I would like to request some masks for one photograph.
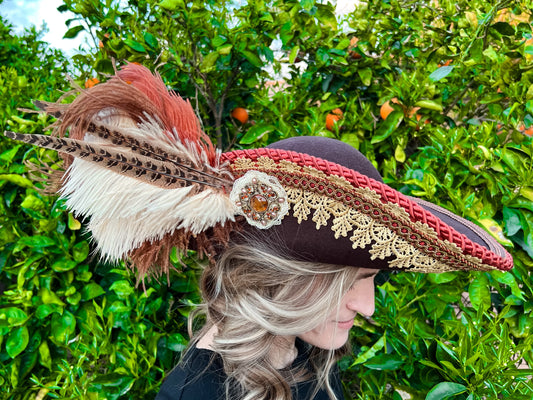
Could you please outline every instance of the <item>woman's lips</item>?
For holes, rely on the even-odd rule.
[[[337,324],[338,328],[343,329],[350,329],[353,325],[354,323],[354,319],[349,319],[351,320],[341,321],[337,321]]]

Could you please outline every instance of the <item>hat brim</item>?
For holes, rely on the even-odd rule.
[[[471,222],[432,203],[406,196],[383,183],[378,171],[359,151],[340,141],[318,137],[297,137],[278,142],[268,148],[233,151],[224,155],[237,179],[250,170],[263,172],[278,179],[287,191],[291,210],[284,218],[281,224],[257,233],[261,240],[273,240],[284,244],[293,257],[308,261],[369,268],[412,270],[423,272],[441,272],[453,270],[507,270],[513,267],[512,257],[499,243],[481,228]]]

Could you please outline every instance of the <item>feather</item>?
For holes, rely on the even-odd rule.
[[[12,132],[6,130],[5,135],[12,139],[69,154],[95,164],[101,164],[110,170],[126,176],[133,177],[151,184],[166,188],[176,188],[194,184],[199,184],[221,188],[221,184],[207,175],[187,165],[184,166],[177,162],[152,158],[142,155],[136,155],[119,148],[103,144],[93,143],[67,138],[60,138],[43,135],[29,134],[24,135]]]
[[[95,166],[81,159],[76,159],[69,169],[69,177],[61,190],[61,197],[66,198],[66,206],[82,215],[90,215],[88,227],[106,261],[114,261],[127,258],[128,254],[146,241],[155,241],[176,230],[185,228],[194,235],[202,232],[213,226],[234,220],[234,209],[228,196],[222,195],[219,190],[207,188],[193,195],[193,186],[171,189],[162,189],[129,177],[121,176],[101,166]]]
[[[98,125],[91,123],[88,127],[88,132],[116,146],[128,147],[133,152],[162,161],[167,161],[175,164],[176,166],[197,172],[214,182],[218,181],[220,185],[232,186],[233,179],[228,169],[220,166],[220,152],[216,153],[214,166],[211,166],[205,158],[200,157],[201,153],[197,153],[196,148],[187,140],[183,144],[177,135],[173,137],[174,140],[169,139],[169,134],[164,133],[160,128],[158,123],[146,115],[146,120],[139,123],[137,128],[123,129],[120,130],[104,124]]]
[[[181,140],[186,140],[195,144],[198,151],[206,154],[209,162],[213,162],[215,156],[214,147],[209,138],[201,129],[197,118],[189,102],[172,92],[168,91],[160,76],[158,74],[154,76],[148,69],[140,65],[130,63],[123,68],[117,73],[117,77],[130,84],[146,95],[159,111],[159,116],[167,131],[171,132],[174,130],[179,133]]]
[[[80,93],[70,104],[35,102],[36,107],[58,118],[54,127],[54,136],[4,132],[8,138],[59,151],[65,161],[66,172],[60,181],[59,195],[66,200],[66,205],[75,215],[87,217],[89,229],[103,259],[112,262],[131,257],[141,274],[150,273],[157,275],[169,269],[168,254],[172,245],[181,249],[196,248],[201,252],[207,252],[219,242],[227,241],[230,232],[235,229],[235,209],[227,194],[234,181],[227,163],[221,163],[221,155],[202,130],[190,103],[173,93],[169,93],[160,77],[141,66],[129,64],[112,78],[87,90],[79,89]],[[154,263],[161,263],[160,269],[152,270]]]

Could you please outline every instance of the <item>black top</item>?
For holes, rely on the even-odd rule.
[[[225,382],[226,376],[223,370],[223,362],[219,354],[206,349],[199,349],[195,347],[189,350],[185,358],[165,379],[155,400],[225,400]],[[320,389],[313,399],[309,398],[315,389],[314,381],[303,381],[291,388],[293,400],[330,400],[325,390]],[[309,352],[304,349],[302,344],[297,340],[298,357],[293,362],[293,367],[304,366],[308,363]],[[332,386],[338,400],[344,399],[338,370],[335,366],[333,373]]]

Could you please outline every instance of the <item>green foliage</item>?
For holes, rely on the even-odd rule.
[[[198,302],[196,272],[192,267],[182,273],[172,273],[172,285],[153,283],[144,291],[136,287],[129,269],[100,265],[91,253],[91,245],[75,217],[65,212],[62,203],[41,193],[23,163],[37,164],[44,162],[55,167],[58,163],[57,153],[39,149],[32,149],[3,138],[0,142],[0,185],[2,197],[0,204],[0,383],[0,397],[4,399],[20,399],[51,398],[118,399],[126,393],[136,399],[148,394],[154,396],[164,373],[172,367],[186,344],[184,323],[191,304]],[[39,40],[40,34],[32,29],[18,37],[12,34],[11,28],[4,20],[0,20],[0,77],[2,96],[6,101],[0,110],[2,131],[41,132],[53,121],[50,117],[34,114],[24,117],[19,108],[34,109],[31,100],[55,101],[62,90],[69,89],[66,81],[67,61],[60,52],[49,49],[47,44]]]
[[[289,0],[240,3],[227,1],[131,0],[125,7],[119,1],[65,0],[60,9],[74,12],[66,38],[87,30],[92,36],[95,48],[68,61],[79,83],[114,72],[112,63],[139,62],[159,72],[169,87],[190,100],[212,139],[223,149],[265,145],[281,138],[300,135],[334,136],[361,150],[379,168],[387,183],[406,194],[417,196],[441,205],[487,228],[515,257],[515,269],[508,273],[496,272],[427,274],[395,273],[384,279],[378,289],[374,319],[359,319],[352,336],[353,355],[340,363],[348,399],[531,399],[533,390],[530,380],[533,295],[529,277],[533,262],[533,180],[531,130],[533,122],[533,94],[531,1],[444,0],[425,2],[391,0],[362,2],[342,20],[329,3]],[[54,153],[0,140],[1,229],[0,234],[0,392],[6,398],[23,399],[46,395],[51,398],[132,399],[154,396],[165,372],[171,368],[186,344],[185,318],[191,305],[198,301],[196,262],[185,259],[186,270],[171,275],[170,283],[145,282],[146,290],[137,288],[127,268],[101,265],[91,253],[91,245],[78,220],[64,211],[62,203],[37,191],[23,161],[58,163]],[[1,129],[40,133],[53,119],[39,115],[24,116],[17,108],[32,108],[31,99],[56,100],[67,85],[63,78],[68,64],[62,55],[47,48],[34,30],[16,38],[2,20],[0,48],[0,90],[9,103],[0,108]],[[327,114],[339,107],[344,115],[330,131],[325,125]],[[229,116],[235,107],[247,108],[251,120],[243,124]],[[393,111],[385,120],[379,116],[382,104],[391,99]]]

